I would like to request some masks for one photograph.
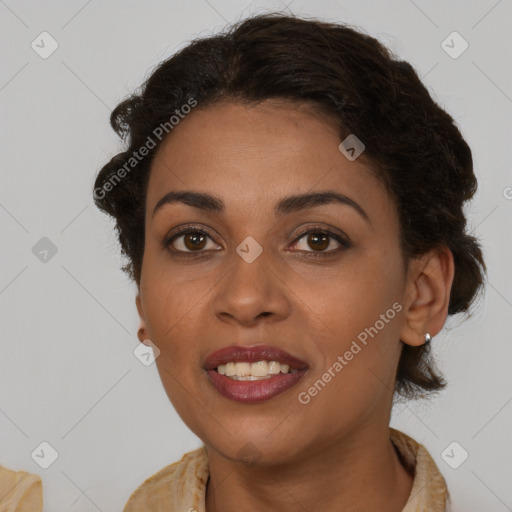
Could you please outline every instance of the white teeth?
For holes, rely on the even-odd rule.
[[[233,376],[236,374],[235,367],[235,363],[233,362],[231,362],[226,364],[226,376]]]
[[[247,362],[229,362],[225,364],[220,364],[217,368],[218,373],[234,379],[235,380],[259,380],[269,378],[273,375],[281,373],[285,374],[290,373],[295,373],[299,370],[294,369],[290,369],[289,365],[285,364],[281,364],[277,361],[270,361],[262,360],[260,361],[251,363]]]
[[[262,380],[271,378],[271,376],[270,375],[258,377],[259,376],[255,376],[249,375],[251,376],[239,377],[237,376],[229,377],[234,380],[245,381],[249,381]]]
[[[268,370],[269,374],[279,374],[281,371],[281,364],[276,361],[270,361],[268,364]]]
[[[235,365],[235,373],[237,377],[245,377],[250,375],[251,373],[251,364],[247,362],[237,362]]]
[[[268,365],[267,361],[262,360],[264,361],[260,361],[251,363],[250,375],[254,376],[259,377],[267,376],[269,372],[268,371]]]

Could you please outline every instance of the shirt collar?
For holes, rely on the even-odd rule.
[[[204,445],[199,449],[186,453],[181,460],[164,468],[144,482],[131,496],[122,512],[136,512],[142,510],[155,512],[175,510],[195,512],[205,512],[205,502],[206,486],[209,476],[208,458],[206,449]],[[390,427],[390,438],[397,450],[402,462],[414,475],[414,481],[408,501],[402,512],[446,512],[446,502],[449,497],[445,481],[434,461],[424,446],[418,443],[407,435]]]

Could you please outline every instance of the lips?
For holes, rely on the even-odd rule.
[[[259,403],[270,399],[292,388],[305,374],[309,365],[304,361],[276,347],[268,345],[258,345],[253,347],[234,346],[224,347],[209,354],[204,363],[204,368],[213,387],[223,396],[236,402],[249,403]],[[292,373],[272,375],[263,380],[254,381],[250,380],[244,381],[234,380],[217,372],[216,369],[219,365],[231,362],[243,362],[254,363],[262,360],[275,361],[297,371]]]

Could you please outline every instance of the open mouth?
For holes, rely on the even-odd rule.
[[[290,389],[303,377],[309,367],[307,363],[283,350],[269,345],[260,345],[248,347],[236,345],[224,347],[212,353],[206,358],[204,366],[210,382],[219,393],[225,397],[235,401],[247,403],[255,403],[268,400]]]

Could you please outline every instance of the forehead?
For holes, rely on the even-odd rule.
[[[361,203],[390,201],[382,185],[361,157],[351,162],[338,149],[340,139],[335,120],[319,115],[309,106],[274,100],[268,100],[255,106],[229,102],[221,103],[205,108],[196,108],[177,125],[163,142],[153,160],[146,203],[150,212],[162,195],[172,190],[201,190],[223,198],[228,207],[255,206],[272,198],[272,205],[279,197],[322,189],[337,190]]]

